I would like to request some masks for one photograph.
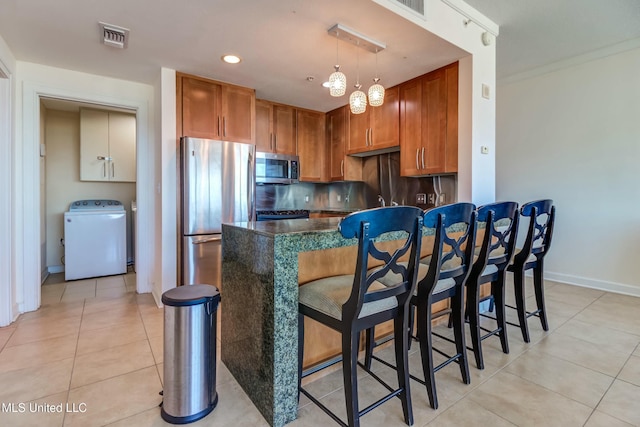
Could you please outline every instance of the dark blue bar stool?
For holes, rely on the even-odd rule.
[[[530,338],[527,323],[527,319],[532,316],[539,317],[543,330],[549,330],[544,297],[544,280],[543,276],[544,266],[544,259],[549,250],[552,238],[555,218],[555,207],[551,199],[530,202],[523,205],[520,210],[522,216],[529,219],[527,235],[522,249],[514,257],[513,262],[507,269],[513,274],[516,307],[508,306],[517,309],[519,324],[513,324],[520,327],[525,342],[530,342]],[[534,288],[537,306],[537,310],[530,312],[526,310],[524,289],[525,283],[524,277],[525,270],[533,269]]]
[[[417,338],[419,342],[425,381],[411,374],[410,378],[426,386],[431,407],[437,409],[438,405],[434,373],[453,362],[459,363],[463,383],[469,384],[470,380],[464,332],[464,286],[473,262],[476,222],[475,205],[468,203],[457,203],[432,209],[425,212],[424,227],[436,230],[431,255],[421,260],[418,273],[418,283],[411,302],[417,313]],[[433,347],[432,342],[432,304],[450,298],[450,317],[454,330],[454,340],[435,333],[433,334],[455,344],[455,354],[451,355]],[[372,354],[373,348],[387,340],[374,341],[374,330],[367,330],[366,343],[365,366],[370,367],[372,358],[390,367],[395,368],[392,364]],[[433,363],[433,350],[448,358],[436,367]],[[408,333],[412,336],[414,318],[412,309]],[[393,275],[388,274],[379,280],[385,284]]]
[[[477,222],[485,223],[484,234],[481,245],[475,249],[476,257],[466,284],[467,293],[466,306],[466,311],[469,324],[473,350],[478,369],[484,369],[482,349],[482,340],[492,336],[498,335],[501,341],[502,349],[505,354],[509,353],[507,334],[505,310],[505,288],[506,270],[513,257],[517,236],[519,215],[518,204],[514,202],[500,202],[482,206],[477,209]],[[479,303],[488,299],[495,308],[495,318],[479,313]],[[480,316],[496,320],[497,326],[494,330],[489,330],[480,326]],[[486,297],[480,299],[480,286],[486,283],[491,283],[491,293]]]
[[[394,206],[363,211],[350,214],[341,221],[339,228],[343,238],[358,238],[358,251],[356,269],[353,275],[334,276],[306,283],[299,288],[299,380],[329,365],[323,365],[319,368],[302,372],[304,337],[304,315],[309,317],[341,333],[342,337],[342,357],[344,388],[348,421],[346,423],[341,420],[300,385],[300,391],[342,426],[356,427],[360,425],[360,417],[381,404],[397,396],[401,400],[406,424],[413,425],[408,366],[408,336],[409,302],[416,285],[422,234],[422,221],[423,213],[418,207]],[[364,369],[391,392],[360,412],[358,402],[357,365],[360,336],[361,331],[393,319],[398,388],[394,389],[385,383],[368,369]],[[386,235],[393,240],[401,240],[399,246],[391,252],[380,251],[374,241],[377,237],[395,231],[397,235]],[[367,271],[370,256],[384,263],[374,270]],[[377,280],[391,272],[396,280],[383,283]],[[405,260],[408,254],[408,262],[400,262],[401,256]]]

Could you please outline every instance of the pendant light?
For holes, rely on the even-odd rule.
[[[360,90],[362,85],[359,82],[359,44],[358,42],[357,53],[357,71],[356,84],[353,86],[357,89],[350,95],[349,106],[350,104],[350,111],[354,114],[363,114],[366,110],[367,101],[366,94]]]
[[[329,77],[329,85],[330,95],[336,97],[343,96],[346,92],[346,77],[344,73],[340,72],[340,66],[338,63],[338,50],[339,34],[336,30],[336,65],[334,66],[335,70]]]
[[[378,51],[376,48],[376,76],[373,80],[374,84],[370,86],[368,91],[369,105],[374,106],[380,106],[384,103],[385,88],[379,83],[378,70],[378,61],[377,59]]]

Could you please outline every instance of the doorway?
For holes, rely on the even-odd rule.
[[[21,87],[22,114],[21,143],[17,145],[15,157],[19,163],[19,171],[14,174],[16,178],[16,195],[19,214],[15,216],[14,229],[18,231],[14,241],[15,267],[14,281],[18,287],[16,297],[18,304],[18,313],[33,311],[39,308],[41,301],[41,251],[40,158],[40,106],[41,98],[51,98],[126,109],[136,112],[137,169],[136,190],[139,225],[136,229],[137,240],[145,243],[136,248],[137,271],[136,288],[138,293],[151,292],[154,286],[153,254],[155,242],[154,230],[158,221],[154,208],[157,203],[154,188],[155,149],[152,140],[154,119],[150,116],[153,106],[154,88],[149,85],[122,81],[65,70],[53,69],[29,63],[22,74]]]
[[[122,204],[126,212],[126,260],[127,270],[132,270],[135,261],[134,244],[134,229],[132,208],[135,204],[136,197],[135,148],[135,130],[136,112],[132,110],[41,96],[40,101],[40,203],[41,209],[40,228],[41,250],[40,259],[42,284],[51,275],[60,276],[65,269],[65,256],[64,215],[71,203],[80,200],[115,200]],[[119,175],[111,176],[112,171],[102,164],[104,173],[90,175],[86,170],[93,166],[101,167],[96,163],[106,163],[87,158],[87,154],[102,136],[105,144],[109,135],[91,135],[87,128],[97,123],[100,130],[110,131],[109,118],[113,124],[126,126],[132,139],[124,141],[119,137],[113,144],[127,145],[127,157],[132,157],[133,170],[129,170],[124,174],[122,162],[112,161],[111,165],[117,164]],[[85,134],[81,131],[84,119]],[[81,162],[89,163],[83,169]],[[110,154],[100,152],[106,157]],[[96,265],[101,260],[95,260]]]

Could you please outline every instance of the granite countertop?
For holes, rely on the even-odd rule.
[[[343,219],[339,217],[332,217],[328,218],[300,219],[269,221],[239,222],[226,225],[243,229],[250,230],[256,233],[271,236],[285,234],[314,233],[323,232],[337,232],[339,223]]]
[[[326,241],[326,246],[323,244],[324,247],[329,247],[333,244],[337,247],[345,245],[344,243],[340,244],[340,240],[354,244],[358,243],[356,239],[343,239],[339,232],[338,227],[342,219],[341,217],[330,217],[326,218],[294,219],[288,220],[249,222],[241,222],[225,224],[223,225],[249,231],[253,233],[271,237],[284,236],[298,237],[303,238],[302,242],[302,247],[306,246],[304,235],[308,236],[312,235],[321,241]],[[393,232],[381,235],[375,240],[382,241],[404,238],[403,232]],[[423,236],[433,235],[436,230],[429,228],[422,228]],[[460,227],[456,225],[453,230]]]
[[[313,209],[309,211],[312,213],[323,213],[348,214],[360,211],[365,209],[367,208],[350,208],[352,209],[344,208],[325,208],[321,209]]]

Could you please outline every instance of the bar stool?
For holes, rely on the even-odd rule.
[[[412,377],[426,386],[431,407],[436,410],[438,406],[435,378],[435,372],[453,362],[458,363],[463,383],[470,384],[470,378],[466,348],[464,328],[464,286],[472,265],[475,242],[476,218],[475,205],[468,203],[456,203],[426,211],[424,217],[424,227],[436,229],[432,255],[422,260],[421,263],[428,263],[427,275],[417,284],[417,293],[411,298],[411,304],[416,307],[417,321],[417,337],[419,344],[425,381]],[[433,347],[432,334],[448,341],[452,340],[439,334],[432,332],[432,304],[450,298],[451,315],[456,351],[454,355],[448,355]],[[433,350],[448,358],[438,365],[434,367]]]
[[[342,350],[343,376],[348,423],[341,420],[300,385],[299,390],[340,425],[352,427],[360,426],[360,417],[381,404],[397,396],[401,400],[406,424],[413,424],[408,368],[408,336],[409,302],[416,285],[422,234],[422,221],[423,213],[418,207],[394,206],[361,211],[348,215],[340,222],[339,231],[344,238],[358,238],[358,250],[355,274],[324,278],[302,285],[299,289],[299,379],[316,372],[320,369],[302,370],[304,339],[304,315],[309,317],[341,333],[342,337]],[[360,332],[389,320],[393,320],[394,330],[398,388],[394,390],[369,370],[365,369],[391,392],[360,412],[358,403],[357,366]],[[391,252],[386,252],[377,248],[374,239],[385,234],[390,239],[403,241],[399,247]],[[377,280],[391,271],[396,274],[396,282],[383,284]],[[384,265],[368,272],[369,257],[382,261]],[[408,263],[399,262],[402,257],[408,255]],[[389,232],[398,232],[390,236]]]
[[[521,216],[529,218],[527,235],[522,249],[514,256],[513,263],[508,267],[508,271],[513,272],[516,307],[507,305],[507,307],[515,308],[518,314],[519,324],[509,323],[520,328],[525,342],[530,342],[530,338],[527,323],[527,319],[532,316],[539,317],[544,332],[549,330],[544,298],[544,280],[543,276],[544,266],[544,258],[548,252],[551,242],[553,232],[555,216],[555,207],[552,200],[546,199],[526,203],[520,208]],[[530,312],[526,312],[524,288],[525,282],[524,278],[525,270],[533,269],[534,288],[537,306],[537,310]]]
[[[421,259],[418,274],[418,284],[410,302],[417,312],[417,339],[419,343],[425,381],[413,375],[410,378],[426,386],[428,397],[432,408],[437,409],[438,405],[434,373],[453,362],[458,362],[464,384],[469,384],[470,380],[464,332],[464,284],[472,265],[475,240],[476,219],[475,206],[469,203],[457,203],[432,209],[425,212],[424,227],[436,230],[431,255]],[[451,299],[450,319],[454,330],[454,340],[435,333],[438,337],[454,343],[456,348],[455,354],[449,355],[432,346],[432,304],[449,298]],[[365,366],[370,367],[372,358],[390,367],[395,368],[392,364],[374,355],[373,348],[383,343],[387,338],[375,343],[373,330],[368,330],[366,336]],[[448,358],[436,367],[433,366],[433,350]],[[413,310],[412,310],[407,334],[412,335],[413,327]],[[394,275],[390,273],[379,280],[385,284]]]
[[[477,221],[485,224],[484,235],[480,246],[475,249],[476,256],[469,276],[466,282],[467,297],[466,302],[466,312],[470,328],[473,351],[478,369],[484,369],[482,346],[482,340],[492,336],[498,335],[501,341],[502,349],[505,354],[509,354],[505,313],[505,288],[506,270],[513,256],[517,236],[519,215],[518,204],[514,202],[499,202],[482,206],[477,209]],[[490,300],[495,309],[495,318],[479,313],[479,303]],[[494,330],[489,330],[480,326],[480,316],[496,320],[497,326]],[[491,291],[490,295],[480,299],[480,286],[486,283],[491,283]]]

